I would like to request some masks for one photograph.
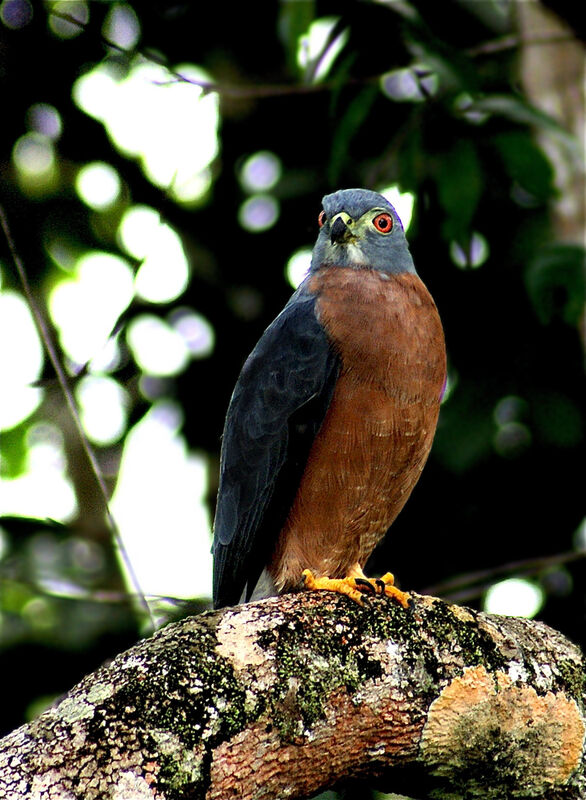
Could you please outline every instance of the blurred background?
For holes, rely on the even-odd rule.
[[[370,565],[372,574],[392,569],[403,586],[496,612],[538,617],[585,645],[584,408],[584,20],[574,3],[482,0],[335,2],[296,0],[257,4],[205,5],[167,0],[112,2],[1,0],[0,5],[0,198],[5,224],[0,239],[0,579],[1,673],[11,686],[0,719],[3,733],[31,717],[88,672],[150,631],[136,583],[140,585],[157,624],[209,607],[211,581],[210,545],[222,424],[231,391],[245,357],[307,270],[323,193],[360,185],[384,192],[401,214],[419,273],[437,302],[448,339],[449,381],[432,456],[412,497]],[[102,491],[36,327],[9,242],[15,247],[62,363],[127,555],[126,561],[113,534]]]

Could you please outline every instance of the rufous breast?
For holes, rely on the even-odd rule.
[[[268,570],[280,589],[298,584],[303,569],[308,568],[317,575],[342,578],[354,563],[364,564],[406,502],[421,473],[433,441],[446,374],[446,358],[443,331],[434,301],[417,274],[403,273],[394,275],[373,270],[334,267],[320,270],[310,279],[309,288],[316,296],[316,313],[340,358],[340,371],[328,411],[311,449],[302,479]]]

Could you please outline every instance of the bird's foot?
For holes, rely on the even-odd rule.
[[[371,579],[364,577],[353,577],[348,576],[344,578],[315,577],[310,569],[305,569],[302,574],[304,582],[304,588],[308,590],[324,590],[331,591],[346,595],[359,604],[364,606],[363,597],[368,594],[386,595],[394,599],[405,608],[408,608],[410,598],[409,594],[398,589],[394,584],[394,577],[390,572],[379,578]]]

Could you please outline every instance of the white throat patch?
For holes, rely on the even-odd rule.
[[[361,247],[355,244],[349,243],[345,245],[345,249],[347,254],[348,261],[353,264],[362,265],[366,264],[365,258],[363,253]]]

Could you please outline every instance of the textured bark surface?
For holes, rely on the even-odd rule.
[[[206,614],[168,626],[83,680],[56,706],[0,742],[0,798],[19,800],[79,799],[158,800],[305,798],[348,777],[369,777],[381,781],[387,791],[405,789],[406,773],[410,795],[458,798],[540,798],[577,800],[586,796],[584,659],[578,649],[556,632],[537,622],[479,614],[429,597],[413,596],[413,607],[406,611],[392,601],[376,598],[363,608],[344,597],[318,593],[291,595]]]

